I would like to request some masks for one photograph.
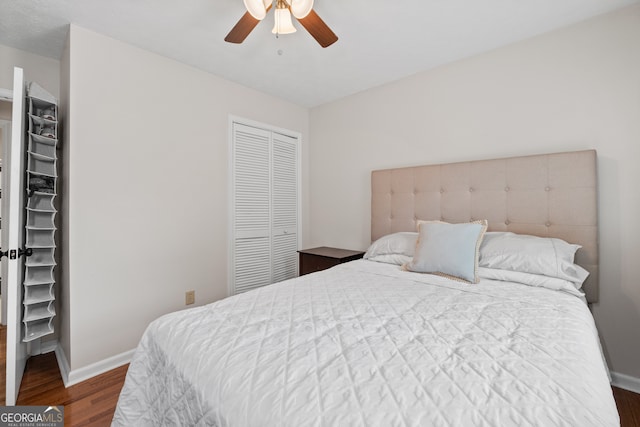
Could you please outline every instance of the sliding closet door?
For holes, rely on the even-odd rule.
[[[233,122],[231,142],[232,163],[231,214],[231,292],[235,294],[294,277],[297,273],[297,260],[299,215],[298,200],[299,183],[298,138],[258,127]]]

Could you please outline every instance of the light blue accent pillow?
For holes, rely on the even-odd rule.
[[[419,227],[419,236],[414,256],[411,262],[404,265],[405,270],[414,272],[435,274],[470,283],[478,283],[478,264],[479,248],[487,228],[487,220],[468,223],[454,224],[435,222],[421,223]]]

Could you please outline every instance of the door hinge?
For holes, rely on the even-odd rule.
[[[0,249],[0,261],[3,257],[7,256],[10,260],[14,260],[22,256],[28,257],[32,255],[33,253],[33,249],[31,248],[26,248],[22,249],[17,249],[19,250],[12,249],[8,251],[1,251]]]
[[[33,253],[33,249],[31,248],[25,248],[21,249],[18,249],[18,257],[20,257],[24,255],[26,257],[30,257]]]

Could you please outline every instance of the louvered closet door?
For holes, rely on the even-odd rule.
[[[273,143],[272,156],[272,186],[273,190],[272,201],[273,208],[272,213],[273,217],[272,228],[273,282],[279,282],[296,276],[297,268],[297,246],[298,238],[297,234],[298,202],[297,139],[284,135],[274,133],[272,139]]]
[[[239,293],[271,283],[271,242],[270,199],[271,195],[270,174],[270,132],[234,123],[233,141],[234,147],[234,225],[233,260],[234,292]]]

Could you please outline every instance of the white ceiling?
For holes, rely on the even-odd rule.
[[[306,107],[312,107],[431,68],[520,40],[640,1],[632,0],[316,0],[314,9],[339,37],[338,42],[324,50],[297,22],[298,33],[276,37],[270,33],[273,23],[273,12],[239,45],[223,42],[224,37],[245,11],[242,0],[0,0],[0,44],[59,59],[61,54],[68,23],[72,23],[204,70],[255,89],[275,95]]]

